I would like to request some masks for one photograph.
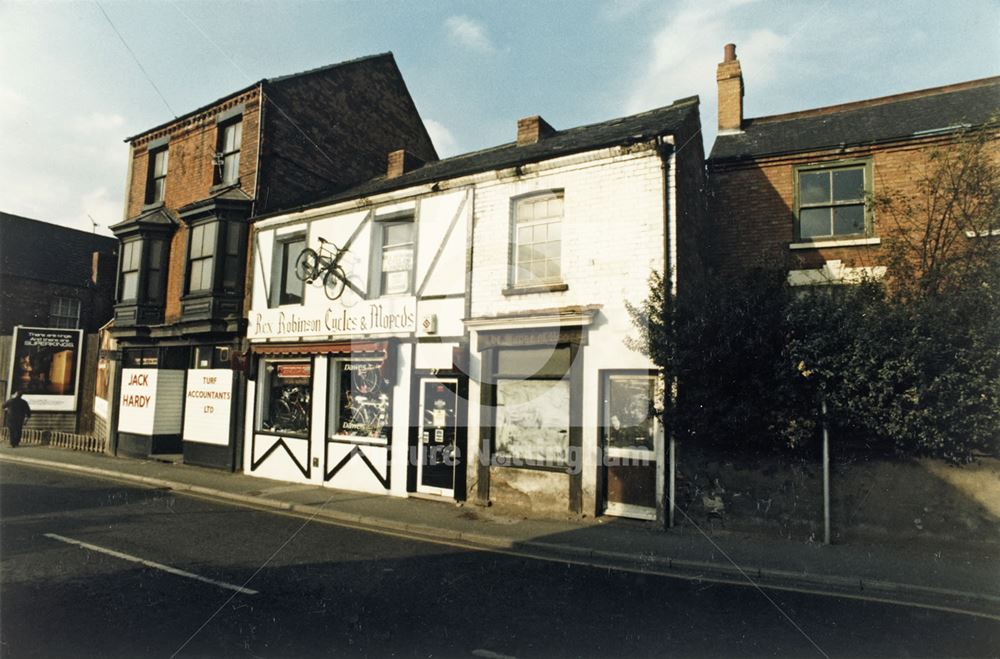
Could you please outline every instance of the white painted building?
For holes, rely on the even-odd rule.
[[[626,308],[645,299],[651,272],[671,272],[673,287],[700,273],[696,252],[703,175],[696,97],[648,113],[558,132],[536,116],[518,122],[518,142],[424,165],[399,152],[390,155],[388,175],[308,207],[256,219],[252,302],[247,318],[253,359],[246,414],[244,471],[257,476],[400,496],[413,494],[465,499],[552,514],[615,514],[662,520],[668,481],[666,445],[652,406],[657,380],[654,364],[626,343],[639,335]]]

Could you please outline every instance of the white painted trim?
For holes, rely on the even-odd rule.
[[[589,326],[593,321],[597,313],[597,309],[576,314],[549,314],[518,317],[485,318],[467,319],[463,321],[467,329],[484,330],[517,329],[525,329],[558,326],[562,327],[575,326]]]
[[[853,267],[844,267],[841,260],[832,260],[825,263],[822,268],[813,269],[793,270],[789,271],[788,280],[789,285],[794,286],[855,284],[867,279],[881,279],[886,275],[887,266]]]
[[[966,231],[965,233],[966,237],[970,238],[974,238],[996,236],[1000,236],[1000,227],[995,229],[990,229],[974,231]]]
[[[871,237],[869,238],[848,239],[840,240],[814,241],[793,243],[789,243],[789,249],[795,250],[800,249],[816,249],[842,247],[873,245],[880,245],[881,239],[877,237]]]

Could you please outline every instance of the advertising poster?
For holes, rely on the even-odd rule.
[[[82,349],[82,330],[21,327],[17,325],[14,329],[12,348],[10,381],[8,395],[20,390],[34,412],[51,411],[75,411],[77,403],[78,379]]]
[[[110,353],[116,349],[116,341],[112,338],[109,328],[110,324],[100,330],[100,346],[95,389],[94,412],[103,419],[108,419],[111,364]]]

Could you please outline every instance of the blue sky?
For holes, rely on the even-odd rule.
[[[513,140],[517,118],[539,113],[556,128],[566,128],[647,110],[693,94],[700,94],[706,149],[715,134],[715,68],[726,42],[736,42],[746,85],[746,116],[763,116],[1000,74],[1000,0],[965,0],[956,3],[835,0],[769,2],[765,0],[469,1],[190,2],[178,1],[23,2],[0,0],[0,209],[90,231],[90,214],[104,227],[121,220],[128,153],[123,138],[202,105],[261,78],[286,74],[369,54],[392,50],[438,149],[444,157]],[[101,12],[102,7],[166,100],[162,101]]]

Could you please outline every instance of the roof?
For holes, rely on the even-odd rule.
[[[970,126],[980,126],[1000,115],[1000,76],[800,112],[744,120],[743,132],[717,135],[709,161],[717,161],[803,152],[829,148],[886,142],[951,132]]]
[[[124,142],[129,143],[140,137],[163,129],[175,123],[180,122],[199,114],[253,89],[258,86],[270,83],[278,83],[323,72],[340,67],[352,65],[362,62],[383,58],[393,58],[391,51],[352,59],[307,70],[297,73],[262,79],[223,96],[209,103],[203,105],[195,109],[124,139]]]
[[[84,286],[90,281],[92,273],[92,252],[116,253],[117,247],[116,239],[7,213],[0,212],[0,275],[29,278],[49,282],[74,286]]]
[[[699,101],[697,95],[675,101],[672,105],[633,115],[593,124],[557,131],[533,144],[519,146],[513,142],[482,150],[431,162],[395,178],[378,177],[299,207],[260,215],[258,219],[319,207],[333,203],[493,170],[503,169],[611,146],[632,144],[646,141],[659,136],[679,133],[683,125],[693,117],[697,120]]]

